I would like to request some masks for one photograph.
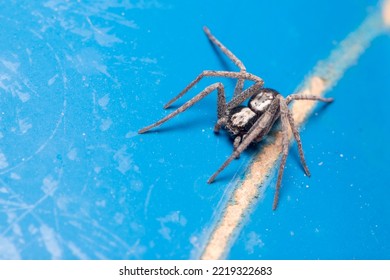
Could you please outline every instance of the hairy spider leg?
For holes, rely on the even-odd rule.
[[[263,85],[264,82],[261,78],[249,73],[245,72],[220,71],[206,70],[200,74],[189,84],[176,96],[169,101],[164,105],[164,109],[166,109],[170,106],[176,101],[180,98],[186,93],[196,84],[203,78],[206,77],[221,77],[237,79],[241,78],[243,79],[252,81],[260,83]]]
[[[282,126],[282,131],[281,129],[282,137],[282,157],[278,173],[276,187],[273,204],[273,210],[276,210],[278,203],[281,183],[287,158],[289,151],[289,142],[288,125],[289,123],[287,115],[288,113],[288,108],[286,103],[281,100],[280,105],[281,122]]]
[[[246,68],[240,59],[239,59],[226,47],[213,35],[211,33],[209,29],[205,26],[204,25],[203,29],[206,34],[207,35],[209,40],[221,50],[235,65],[239,67],[241,73],[242,72],[246,72]],[[239,78],[236,84],[234,92],[234,96],[238,95],[243,90],[245,79]]]
[[[288,108],[287,109],[287,116],[293,135],[297,143],[299,155],[301,162],[301,163],[306,174],[306,175],[310,177],[311,175],[305,159],[303,150],[302,145],[302,143],[299,132],[296,127],[295,124],[292,114]],[[284,99],[280,101],[287,107],[287,103]]]
[[[325,98],[318,96],[314,95],[298,94],[292,94],[286,97],[286,102],[288,105],[291,101],[296,100],[307,100],[320,101],[328,103],[332,102],[335,100],[332,98]]]
[[[295,123],[292,115],[290,111],[288,109],[287,115],[290,125],[294,137],[297,142],[300,159],[305,172],[308,176],[310,176],[310,172],[306,163],[302,146],[302,144],[299,133],[296,127],[295,128]],[[292,100],[309,100],[326,102],[328,103],[333,101],[333,98],[325,98],[313,95],[297,94],[293,94],[288,96],[287,97],[283,102],[285,102],[287,106]]]
[[[217,105],[218,115],[225,111],[226,109],[226,100],[224,91],[224,87],[222,83],[216,83],[207,87],[202,91],[194,97],[188,101],[180,107],[165,117],[158,121],[146,127],[139,130],[138,133],[143,133],[149,130],[162,124],[179,114],[186,110],[212,92],[216,89],[217,89],[218,97]]]
[[[210,184],[214,182],[216,177],[229,165],[231,161],[232,161],[241,155],[237,148],[236,150],[234,150],[230,157],[226,160],[214,174],[208,179],[207,183]]]
[[[274,114],[273,110],[276,108],[272,108],[272,104],[269,109],[262,115],[262,118],[260,118],[255,122],[250,131],[243,139],[242,141],[233,152],[231,155],[220,167],[208,180],[207,183],[212,183],[215,179],[235,158],[239,157],[242,152],[260,135],[265,135],[268,130],[269,125],[273,123]]]
[[[307,176],[310,176],[310,172],[306,163],[303,150],[299,132],[295,126],[295,123],[292,115],[290,111],[288,109],[287,115],[293,135],[297,143],[298,147],[299,154],[302,165]],[[313,95],[295,94],[294,94],[287,96],[287,98],[282,102],[285,102],[287,106],[292,100],[309,100],[326,102],[328,103],[333,101],[333,98],[325,98]]]
[[[240,60],[227,48],[213,35],[212,36],[211,32],[208,27],[204,26],[203,29],[207,36],[208,36],[209,40],[213,42],[216,46],[220,48],[220,49],[228,58],[232,60],[233,63],[237,65],[241,71],[246,71],[246,67],[244,65],[241,60]]]
[[[227,104],[227,110],[230,110],[240,105],[246,100],[253,96],[253,95],[257,94],[260,89],[261,89],[263,85],[263,81],[262,80],[255,83],[243,91],[241,92],[230,101]]]

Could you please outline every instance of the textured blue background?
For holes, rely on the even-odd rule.
[[[212,131],[216,116],[216,96],[210,96],[191,109],[152,133],[138,135],[136,130],[166,115],[161,106],[204,69],[236,69],[233,65],[212,48],[201,29],[205,25],[244,62],[248,70],[262,77],[268,85],[286,95],[292,92],[318,60],[326,58],[337,43],[358,26],[370,11],[378,5],[376,1],[259,1],[167,1],[88,1],[80,3],[14,1],[0,5],[0,24],[2,31],[0,52],[0,258],[5,259],[173,259],[197,258],[231,191],[254,151],[250,150],[228,168],[213,185],[207,185],[206,180],[232,151],[231,140],[223,133],[216,137]],[[385,112],[389,105],[390,36],[383,36],[376,39],[367,51],[328,95],[336,97],[336,102],[324,110],[318,109],[302,131],[303,144],[312,173],[311,179],[304,177],[295,152],[290,155],[283,183],[283,193],[278,211],[271,212],[272,188],[268,189],[242,227],[227,257],[233,259],[260,258],[313,259],[390,258],[390,210],[388,199],[390,192],[387,178],[389,151],[386,140],[389,136],[389,117]],[[197,91],[216,80],[209,79],[198,84]],[[229,90],[234,83],[223,79]]]

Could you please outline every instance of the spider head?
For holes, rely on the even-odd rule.
[[[261,88],[259,92],[251,97],[248,103],[248,106],[250,109],[258,114],[262,114],[263,113],[268,109],[272,102],[276,97],[276,96],[280,94],[275,90],[268,88]]]

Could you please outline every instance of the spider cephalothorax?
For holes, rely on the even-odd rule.
[[[230,132],[232,136],[242,136],[246,134],[250,129],[253,125],[257,119],[257,114],[250,109],[249,107],[245,106],[239,106],[234,108],[229,112],[229,113],[227,121],[225,125],[226,129]]]
[[[233,160],[239,157],[242,152],[252,143],[261,141],[269,132],[276,120],[281,119],[282,133],[282,158],[279,169],[273,206],[276,210],[278,200],[281,181],[288,153],[289,139],[288,129],[290,127],[298,144],[298,149],[301,162],[306,174],[310,177],[310,173],[306,164],[299,134],[295,126],[292,115],[288,108],[288,104],[294,100],[316,100],[326,102],[332,102],[333,98],[324,98],[312,95],[292,94],[285,98],[276,91],[268,88],[263,88],[263,80],[258,76],[248,73],[244,65],[237,57],[212,35],[208,28],[205,27],[204,30],[210,41],[214,43],[220,50],[238,66],[240,70],[239,72],[229,71],[212,71],[208,70],[204,71],[183,90],[175,97],[166,104],[163,108],[167,108],[173,103],[187,92],[204,77],[221,77],[237,79],[236,85],[232,99],[228,103],[226,100],[224,87],[222,83],[215,83],[207,87],[180,107],[162,119],[140,130],[139,133],[143,133],[164,123],[187,109],[212,92],[217,90],[217,121],[214,128],[216,133],[222,128],[227,129],[234,138],[234,151],[230,156],[213,175],[209,178],[208,183],[212,183],[220,172]],[[254,83],[244,90],[244,85],[245,81],[250,81]],[[249,99],[247,106],[240,105],[245,101]]]

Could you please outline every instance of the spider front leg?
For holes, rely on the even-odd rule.
[[[240,139],[241,143],[235,148],[233,152],[214,174],[208,179],[207,183],[213,183],[216,178],[232,161],[240,156],[240,155],[255,139],[264,134],[264,132],[268,130],[269,126],[273,124],[273,119],[275,114],[274,110],[276,105],[278,105],[278,101],[273,106],[271,105],[272,108],[266,111],[254,124],[252,128],[244,138]]]
[[[260,78],[252,74],[244,72],[221,71],[206,70],[200,74],[189,84],[176,96],[169,101],[164,105],[164,109],[167,109],[169,107],[176,101],[184,95],[194,86],[202,79],[205,77],[222,77],[236,79],[241,79],[248,80],[263,84],[263,80]]]
[[[218,95],[217,109],[218,113],[218,117],[221,117],[226,110],[226,100],[224,91],[224,87],[222,83],[216,83],[207,87],[202,91],[173,112],[168,115],[160,120],[138,131],[141,134],[149,130],[162,124],[171,119],[177,115],[183,112],[196,103],[212,92],[217,89]]]

